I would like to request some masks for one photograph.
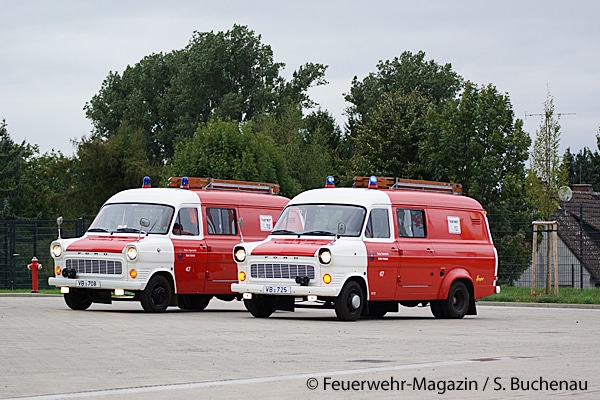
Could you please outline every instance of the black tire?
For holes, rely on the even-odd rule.
[[[368,307],[369,310],[367,315],[372,318],[382,318],[387,314],[386,303],[376,302],[369,302]]]
[[[349,281],[344,286],[335,301],[335,312],[339,320],[344,321],[355,321],[360,317],[364,304],[364,294],[359,284],[354,281]]]
[[[435,318],[442,319],[446,318],[446,317],[443,310],[442,303],[441,301],[431,301],[430,304],[430,308],[432,313]]]
[[[260,295],[254,295],[252,299],[247,300],[247,299],[244,300],[244,304],[246,308],[254,317],[261,318],[267,318],[275,311],[276,307],[276,296]]]
[[[156,313],[165,311],[170,303],[172,295],[172,289],[167,279],[163,276],[159,275],[155,275],[149,282],[144,290],[140,294],[140,301],[143,308],[146,312],[151,312]]]
[[[211,299],[212,299],[212,295],[194,294],[187,294],[185,295],[177,295],[178,307],[182,309],[200,311],[204,310],[208,305]]]
[[[464,317],[468,311],[470,298],[469,292],[465,284],[460,281],[455,281],[451,287],[447,299],[441,302],[443,314],[446,318],[455,319],[460,319]]]
[[[64,294],[64,300],[68,307],[74,310],[85,310],[91,306],[93,297],[91,291],[87,290],[75,289],[71,288],[69,292]]]

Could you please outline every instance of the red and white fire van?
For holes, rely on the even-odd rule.
[[[232,291],[242,293],[246,307],[255,317],[268,317],[276,310],[293,311],[296,306],[333,307],[339,320],[352,321],[362,316],[382,317],[388,312],[398,311],[398,304],[410,307],[429,304],[435,318],[458,318],[476,314],[475,299],[497,293],[497,253],[492,240],[485,211],[476,200],[462,195],[460,185],[392,178],[356,177],[353,188],[333,188],[333,177],[328,177],[327,188],[309,190],[299,194],[289,202],[270,235],[264,241],[240,243],[234,247],[233,255],[238,265],[238,282],[231,285]]]
[[[149,178],[145,177],[143,188],[126,190],[112,196],[102,207],[84,236],[80,238],[65,239],[59,238],[51,243],[50,249],[55,265],[55,276],[48,279],[50,285],[60,287],[67,305],[74,310],[86,310],[93,302],[110,304],[114,300],[139,300],[144,310],[150,312],[164,312],[171,304],[183,309],[200,310],[205,308],[213,296],[223,300],[242,299],[230,290],[231,283],[237,281],[237,268],[231,257],[232,248],[241,238],[238,221],[243,218],[245,239],[261,240],[269,234],[289,199],[279,195],[279,186],[274,184],[201,178],[170,178],[168,188],[151,188]]]

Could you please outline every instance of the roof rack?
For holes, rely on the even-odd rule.
[[[210,178],[188,177],[189,189],[212,189],[238,191],[273,194],[280,194],[280,188],[278,184],[233,180],[227,180]],[[182,177],[170,177],[168,181],[168,187],[173,187],[177,188],[181,187]]]
[[[377,185],[378,189],[409,190],[414,190],[440,192],[454,194],[462,194],[462,184],[453,183],[410,179],[393,177],[377,177]],[[369,176],[355,176],[353,187],[359,187],[367,188],[369,185]]]

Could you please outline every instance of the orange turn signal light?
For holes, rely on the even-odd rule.
[[[240,271],[238,274],[238,280],[243,282],[244,281],[246,280],[246,273],[244,271]]]

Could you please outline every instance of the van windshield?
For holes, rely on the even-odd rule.
[[[142,231],[147,233],[160,234],[167,234],[174,211],[173,207],[165,205],[141,203],[115,203],[104,205],[90,226],[87,232],[128,233],[136,233]],[[141,219],[147,219],[150,224],[146,227],[141,226]]]
[[[288,234],[303,235],[328,235],[351,236],[360,236],[365,219],[366,211],[364,207],[352,205],[330,204],[295,204],[285,208],[271,234],[276,235]]]

